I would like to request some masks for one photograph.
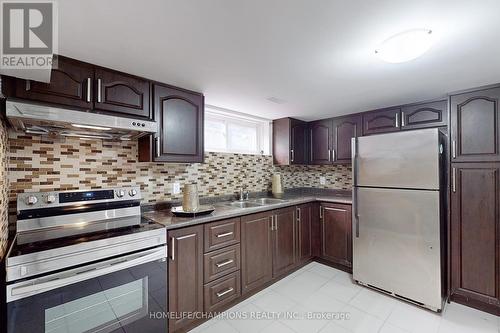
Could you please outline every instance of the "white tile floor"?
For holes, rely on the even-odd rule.
[[[196,328],[191,332],[222,333],[255,333],[259,332],[280,333],[305,333],[326,332],[345,333],[369,333],[373,332],[388,333],[500,333],[500,319],[495,316],[454,303],[448,304],[441,315],[428,311],[352,283],[350,274],[313,262],[225,312],[225,317],[215,318]],[[311,319],[301,318],[284,318],[283,312],[302,314],[321,312],[326,313],[348,313],[349,319],[320,317]],[[266,318],[250,318],[254,315],[267,315]],[[280,316],[273,317],[273,313],[280,313]],[[249,318],[240,318],[245,315]],[[230,316],[241,316],[236,318]]]

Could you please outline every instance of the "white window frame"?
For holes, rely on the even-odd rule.
[[[230,149],[229,135],[226,135],[226,149],[216,149],[205,146],[205,151],[212,152],[235,153],[261,155],[270,155],[271,149],[271,120],[237,112],[213,106],[207,105],[205,107],[205,121],[210,120],[222,122],[226,125],[226,134],[228,134],[228,124],[247,126],[251,125],[256,127],[257,134],[256,151],[243,151],[236,149]]]

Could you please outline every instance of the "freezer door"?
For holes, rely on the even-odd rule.
[[[424,189],[439,189],[439,161],[440,153],[438,128],[370,136],[357,138],[354,157],[354,185],[359,186]]]
[[[358,281],[424,304],[428,307],[441,310],[441,272],[439,192],[435,191],[365,188],[354,188],[353,227],[353,278]]]

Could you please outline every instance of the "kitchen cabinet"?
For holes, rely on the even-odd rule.
[[[296,264],[296,239],[297,235],[296,226],[297,228],[296,219],[296,208],[292,206],[274,211],[273,224],[272,228],[273,234],[272,240],[273,244],[273,277],[277,277],[286,273],[294,268]]]
[[[313,254],[312,250],[313,244],[313,209],[314,205],[311,203],[307,204],[298,205],[296,209],[297,231],[297,261],[299,264],[307,261],[312,258]]]
[[[139,140],[139,161],[145,161],[171,162],[188,163],[203,162],[204,152],[203,140],[204,118],[204,96],[201,94],[165,85],[155,84],[153,89],[154,93],[154,119],[158,124],[158,133],[153,137],[144,137]]]
[[[331,142],[332,130],[333,123],[331,119],[322,120],[311,122],[309,125],[310,142],[309,146],[310,156],[310,164],[332,164],[331,146]]]
[[[203,287],[203,225],[196,226],[168,231],[168,240],[170,248],[168,270],[168,308],[170,313],[176,313],[179,318],[173,318],[169,320],[169,331],[172,332],[184,329],[196,321],[181,314],[185,313],[200,312],[204,310]]]
[[[400,130],[400,122],[401,118],[400,116],[401,110],[399,107],[395,107],[367,112],[362,114],[363,128],[363,135],[368,135],[382,133],[394,132]]]
[[[500,161],[500,113],[499,109],[500,91],[500,87],[493,88],[453,95],[450,98],[450,110],[451,114],[450,121],[452,145],[451,149],[452,153],[452,162],[485,162]]]
[[[333,119],[333,134],[331,146],[332,146],[332,163],[351,163],[352,152],[351,151],[351,146],[352,138],[357,137],[362,135],[362,122],[361,115],[353,115],[351,116],[341,117]]]
[[[349,205],[330,203],[320,203],[320,216],[321,230],[320,228],[321,242],[320,257],[335,264],[341,265],[348,268],[352,268],[352,239],[351,206]]]
[[[238,271],[219,279],[205,285],[204,288],[205,312],[213,312],[219,310],[225,306],[239,298],[241,295],[241,279],[240,275]]]
[[[273,269],[272,255],[273,251],[271,227],[273,223],[274,214],[272,211],[243,216],[241,220],[241,282],[242,294],[245,294],[264,285],[272,279]]]
[[[451,204],[451,257],[451,299],[469,306],[500,315],[500,215],[500,163],[452,163]]]
[[[152,119],[150,104],[150,80],[90,64],[62,56],[55,56],[57,60],[57,67],[52,68],[50,82],[46,83],[14,78],[6,78],[7,87],[4,91],[8,97],[14,97],[31,101],[81,108],[90,112],[99,112],[122,115],[128,117],[147,119]]]
[[[402,106],[401,111],[401,130],[408,130],[447,126],[448,120],[448,105],[447,100],[441,100],[439,101],[429,102]]]
[[[308,164],[307,143],[307,134],[308,126],[306,122],[291,118],[281,118],[273,121],[273,163],[277,165]]]
[[[9,78],[15,87],[13,94],[18,98],[34,101],[72,106],[88,109],[92,109],[93,105],[93,101],[94,69],[92,65],[81,62],[71,59],[59,56],[57,59],[58,67],[51,70],[51,77],[49,83],[39,82],[31,80],[17,79]]]
[[[95,110],[98,110],[123,114],[135,117],[150,118],[150,83],[148,80],[127,74],[104,68],[95,67],[95,101],[94,106]]]

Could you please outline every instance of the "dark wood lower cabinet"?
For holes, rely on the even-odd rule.
[[[321,203],[320,208],[320,228],[321,242],[320,257],[335,264],[341,265],[348,268],[352,268],[352,256],[351,205],[338,204],[332,203]]]
[[[203,293],[203,225],[173,230],[168,232],[168,241],[170,245],[170,255],[168,269],[168,305],[170,313],[177,313],[179,317],[182,313],[195,312],[200,312],[204,310]],[[169,331],[172,332],[184,329],[195,321],[187,317],[169,319]]]
[[[271,228],[273,212],[265,212],[241,217],[241,254],[242,294],[245,294],[262,286],[271,280],[273,271],[272,258],[272,237]]]
[[[302,263],[310,259],[313,255],[313,232],[312,228],[313,222],[313,211],[314,203],[304,204],[297,207],[297,259],[298,263]]]
[[[454,163],[452,167],[451,218],[451,299],[458,302],[489,312],[500,315],[500,178],[500,163]]]
[[[273,222],[274,226],[272,227],[273,231],[273,277],[276,277],[286,273],[294,268],[296,263],[296,239],[297,235],[296,226],[296,208],[292,206],[292,207],[283,208],[275,211]]]

